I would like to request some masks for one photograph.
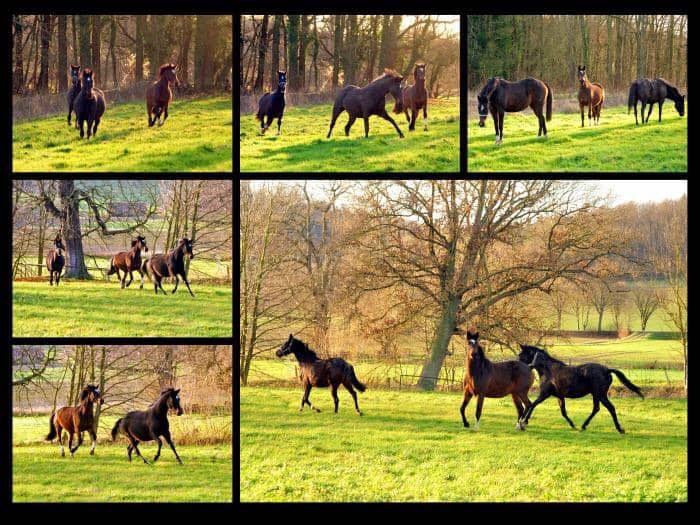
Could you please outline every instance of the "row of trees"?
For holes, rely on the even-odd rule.
[[[228,16],[200,15],[27,15],[15,14],[12,19],[13,47],[13,92],[17,94],[65,92],[68,88],[69,63],[92,68],[96,76],[98,86],[113,88],[155,78],[161,64],[172,61],[178,64],[181,82],[192,85],[199,91],[229,86],[232,67],[232,18]]]
[[[404,76],[409,75],[415,62],[421,60],[427,62],[427,87],[434,97],[443,92],[459,89],[459,29],[452,24],[458,17],[385,15],[255,15],[241,16],[241,53],[240,82],[241,92],[259,92],[276,86],[278,69],[287,70],[289,90],[296,92],[331,92],[341,85],[369,83],[386,68],[396,69]]]
[[[577,64],[586,64],[591,81],[599,81],[608,89],[627,89],[632,80],[645,77],[662,77],[679,86],[687,86],[687,16],[673,15],[486,15],[468,17],[468,89],[476,89],[492,76],[501,76],[508,79],[518,79],[530,76],[544,79],[554,87],[568,89],[575,85]]]

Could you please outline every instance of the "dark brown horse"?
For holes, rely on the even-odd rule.
[[[83,124],[87,121],[87,137],[95,136],[102,117],[106,109],[106,100],[103,92],[94,87],[93,71],[86,67],[83,71],[81,79],[81,89],[75,99],[74,106],[76,114],[77,126],[80,130],[80,137],[83,138],[84,134]]]
[[[337,391],[340,384],[344,385],[353,398],[357,415],[363,415],[358,406],[357,395],[353,388],[357,388],[361,393],[367,389],[356,377],[353,366],[341,358],[321,359],[307,345],[290,334],[289,338],[276,353],[276,357],[282,357],[291,353],[295,355],[301,370],[301,379],[304,389],[304,393],[302,397],[300,411],[304,410],[304,405],[308,404],[313,411],[320,412],[320,410],[312,405],[309,399],[309,395],[312,387],[326,387],[330,386],[336,412],[337,414],[339,402]]]
[[[68,114],[67,118],[69,127],[71,124],[71,115],[74,110],[74,102],[81,90],[80,70],[81,66],[77,66],[71,65],[70,75],[72,84],[67,93],[68,110]],[[78,126],[77,117],[75,124],[76,129]]]
[[[414,85],[403,88],[402,93],[402,106],[409,124],[409,131],[415,130],[415,125],[418,113],[421,109],[423,110],[424,128],[427,132],[428,126],[427,108],[428,102],[428,93],[425,87],[426,67],[425,63],[416,63],[413,71],[414,79]],[[412,112],[409,118],[409,108]]]
[[[119,252],[113,256],[110,262],[110,269],[107,274],[108,276],[116,273],[121,282],[122,289],[129,286],[133,280],[133,271],[139,272],[141,279],[140,290],[144,285],[144,279],[142,267],[141,249],[148,253],[148,249],[144,236],[138,236],[131,241],[131,250],[127,252]],[[128,283],[126,283],[127,273],[130,278]],[[119,272],[120,270],[124,272],[123,278]]]
[[[148,260],[143,263],[142,269],[147,276],[153,280],[155,292],[157,295],[159,287],[167,296],[167,292],[162,288],[162,281],[163,277],[173,277],[175,280],[175,287],[172,291],[172,294],[176,293],[179,283],[178,275],[182,277],[190,294],[194,297],[194,294],[187,279],[185,263],[184,259],[186,254],[189,256],[190,260],[194,257],[192,249],[193,242],[186,238],[179,239],[177,247],[166,254],[158,254],[154,255]]]
[[[468,340],[464,382],[464,396],[460,411],[464,427],[470,427],[464,412],[472,396],[477,396],[476,423],[474,430],[478,430],[484,398],[500,398],[510,394],[515,405],[518,415],[516,429],[525,430],[525,425],[520,422],[525,410],[530,407],[528,392],[533,382],[533,374],[527,365],[515,360],[494,363],[488,359],[478,341],[480,334],[467,331],[467,340]]]
[[[65,456],[62,431],[66,430],[69,435],[69,450],[72,458],[83,441],[83,432],[88,432],[92,440],[90,455],[94,454],[97,438],[94,424],[93,403],[103,404],[104,400],[97,386],[89,384],[81,392],[78,406],[63,407],[50,415],[50,431],[45,440],[50,441],[57,437],[61,452],[61,457]],[[74,434],[78,434],[78,441],[75,447],[72,446]]]
[[[173,84],[179,87],[179,80],[176,73],[177,65],[170,63],[160,66],[158,76],[158,80],[154,82],[147,88],[146,95],[147,110],[149,127],[152,127],[158,120],[158,126],[162,126],[168,118],[168,106],[172,99],[172,91],[170,85]],[[165,116],[161,122],[160,118],[161,116]]]
[[[50,280],[50,285],[52,286],[55,277],[57,287],[59,285],[61,273],[65,264],[65,248],[59,233],[54,240],[53,247],[47,254],[45,259],[48,272],[49,270]]]
[[[654,103],[659,103],[659,122],[661,122],[662,109],[665,99],[668,98],[674,101],[674,107],[682,118],[684,115],[684,107],[685,95],[681,95],[678,88],[661,78],[651,80],[646,78],[634,81],[630,88],[628,100],[628,115],[631,108],[634,106],[635,122],[638,126],[637,107],[637,101],[641,102],[642,106],[641,111],[642,119],[642,123],[648,122]],[[647,102],[649,105],[649,110],[645,120],[644,113]]]
[[[477,97],[478,101],[479,126],[484,127],[489,111],[493,117],[496,134],[496,144],[501,144],[503,139],[504,112],[517,112],[522,111],[530,107],[538,118],[539,125],[538,136],[547,135],[547,130],[545,121],[544,110],[546,103],[546,121],[550,121],[552,114],[552,91],[547,83],[537,79],[529,78],[515,82],[511,82],[499,77],[494,77],[489,79]]]
[[[588,107],[588,111],[589,127],[593,124],[599,125],[600,113],[605,99],[604,89],[601,84],[596,82],[592,83],[588,80],[586,72],[586,66],[579,65],[577,71],[577,78],[579,82],[578,100],[580,108],[582,127],[584,127],[584,107]]]

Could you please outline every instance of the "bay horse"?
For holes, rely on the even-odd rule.
[[[644,395],[639,388],[635,385],[619,370],[595,363],[588,363],[574,366],[570,366],[551,356],[544,350],[533,346],[522,345],[518,360],[537,370],[540,377],[540,394],[521,419],[522,423],[527,424],[535,407],[551,396],[558,398],[561,414],[572,428],[577,429],[566,413],[565,398],[579,398],[590,394],[593,398],[593,411],[583,424],[580,430],[585,430],[591,420],[599,410],[599,405],[603,404],[610,413],[618,433],[625,434],[624,429],[620,426],[614,406],[608,397],[608,392],[612,382],[612,374],[616,375],[623,385],[643,399]]]
[[[391,123],[401,138],[405,137],[394,120],[387,112],[385,98],[388,92],[395,98],[394,112],[401,113],[401,84],[403,77],[393,70],[385,69],[383,74],[363,88],[353,85],[344,86],[338,93],[334,103],[330,125],[327,138],[330,138],[334,126],[338,117],[343,111],[347,111],[349,119],[345,127],[345,135],[349,136],[350,129],[358,117],[363,118],[366,138],[369,133],[369,117],[373,115],[379,116]]]
[[[67,93],[68,111],[67,121],[69,126],[71,126],[71,115],[74,110],[74,102],[81,89],[80,71],[81,67],[80,65],[75,66],[71,64],[70,67],[70,76],[72,84]],[[75,125],[76,129],[78,126],[77,119],[76,117]]]
[[[289,338],[276,353],[276,357],[283,357],[291,353],[295,356],[301,369],[300,377],[304,390],[299,411],[303,411],[306,403],[313,411],[320,412],[320,410],[312,405],[309,399],[309,395],[312,387],[326,387],[330,386],[335,408],[333,412],[338,413],[339,400],[337,394],[340,383],[344,385],[353,398],[356,412],[359,416],[363,415],[359,408],[355,388],[361,392],[365,392],[366,386],[357,379],[353,366],[341,358],[320,359],[315,352],[310,349],[308,345],[290,334]]]
[[[675,108],[682,118],[684,115],[684,109],[685,95],[681,95],[678,88],[661,78],[657,78],[653,80],[646,78],[635,80],[631,85],[629,92],[628,103],[628,115],[631,108],[634,107],[635,123],[638,126],[637,105],[638,100],[642,105],[641,111],[642,119],[642,124],[648,121],[653,108],[654,102],[659,104],[658,112],[659,116],[658,120],[661,122],[662,108],[666,98],[673,100]],[[650,104],[648,113],[645,120],[644,113],[647,102]]]
[[[425,63],[416,63],[413,70],[414,80],[414,85],[403,88],[402,93],[401,103],[409,125],[409,131],[414,131],[417,117],[420,110],[423,109],[424,128],[427,132],[428,126],[427,108],[428,102],[428,93],[425,87],[426,67]],[[409,117],[409,108],[411,111],[411,117]]]
[[[108,276],[116,273],[121,282],[121,288],[129,287],[133,279],[133,271],[139,272],[141,279],[140,290],[144,285],[144,276],[142,268],[141,249],[148,253],[148,248],[144,237],[139,235],[131,241],[131,250],[127,251],[119,252],[112,257],[110,261],[110,268],[107,274]],[[129,282],[126,283],[127,273],[129,276]],[[119,272],[120,270],[124,272],[123,278]]]
[[[527,365],[515,360],[494,363],[487,358],[479,342],[479,332],[473,333],[467,331],[467,350],[464,381],[463,380],[464,396],[460,411],[464,427],[468,428],[469,424],[465,415],[466,407],[473,396],[477,396],[476,419],[474,430],[478,430],[484,398],[500,398],[510,394],[513,400],[518,416],[518,421],[515,428],[521,430],[525,430],[525,425],[521,423],[522,416],[531,405],[528,395],[529,390],[533,382],[533,374]]]
[[[277,135],[281,135],[281,124],[285,107],[285,92],[287,80],[286,71],[278,71],[278,86],[276,90],[271,93],[267,92],[260,99],[258,105],[258,111],[255,118],[260,121],[260,134],[264,135],[274,119],[277,118],[278,130]],[[265,118],[268,121],[265,123]]]
[[[172,99],[172,91],[170,85],[180,86],[180,84],[176,73],[177,65],[170,63],[160,66],[157,80],[152,83],[147,89],[146,94],[146,98],[148,122],[150,128],[158,121],[158,127],[162,126],[168,118],[168,107]],[[162,115],[164,117],[162,121],[160,119]]]
[[[588,112],[589,126],[592,124],[591,119],[593,119],[593,123],[599,124],[600,114],[604,101],[605,96],[603,87],[600,83],[594,82],[592,83],[588,80],[586,72],[586,66],[579,65],[577,71],[577,76],[579,83],[578,99],[580,108],[582,127],[584,127],[584,107],[588,106]]]
[[[61,273],[65,265],[65,248],[59,233],[55,238],[53,244],[53,248],[49,250],[45,258],[46,266],[50,276],[50,286],[52,286],[55,277],[57,287],[59,285]]]
[[[76,114],[77,124],[80,130],[80,137],[84,138],[84,131],[83,126],[85,121],[87,121],[87,137],[96,135],[97,129],[106,108],[104,93],[100,90],[94,87],[93,71],[89,68],[85,68],[82,73],[81,82],[81,89],[75,99],[74,106]]]
[[[171,387],[162,391],[158,399],[145,410],[128,412],[124,417],[117,420],[111,431],[112,441],[115,441],[118,434],[124,435],[129,442],[127,449],[129,462],[131,462],[133,450],[146,464],[150,464],[142,455],[137,447],[140,442],[153,441],[158,441],[158,450],[153,460],[154,464],[160,456],[162,445],[161,436],[165,439],[172,450],[179,464],[183,463],[177,452],[170,433],[167,415],[168,410],[174,410],[177,416],[181,416],[183,412],[180,403],[180,390]]]
[[[83,441],[83,432],[88,432],[91,438],[90,455],[94,455],[97,438],[94,426],[93,404],[97,403],[101,405],[105,401],[96,385],[88,384],[81,392],[78,406],[63,407],[52,413],[49,420],[50,428],[46,441],[53,441],[57,436],[62,456],[66,456],[63,444],[63,430],[69,433],[69,450],[72,458]],[[73,435],[78,433],[78,442],[73,449]]]
[[[186,238],[179,239],[177,247],[165,254],[156,254],[142,264],[142,269],[146,276],[153,281],[156,295],[157,296],[159,287],[166,296],[167,292],[162,288],[162,281],[163,277],[173,277],[175,280],[175,287],[172,291],[172,294],[176,293],[179,283],[178,275],[182,277],[191,296],[195,296],[191,289],[187,278],[184,258],[187,253],[190,260],[194,257],[192,249],[193,242]]]
[[[527,78],[519,81],[511,82],[499,77],[491,77],[477,97],[478,102],[479,126],[484,127],[489,111],[493,117],[496,134],[496,144],[502,144],[503,138],[504,112],[518,112],[530,107],[537,117],[539,122],[538,137],[543,134],[546,138],[547,130],[543,111],[546,103],[546,121],[551,121],[552,113],[552,90],[546,82],[533,78]]]

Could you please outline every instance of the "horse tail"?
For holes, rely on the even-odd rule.
[[[640,389],[635,385],[619,370],[610,368],[609,371],[617,376],[624,386],[630,390],[635,393],[643,399],[644,399],[644,396]]]
[[[352,383],[354,387],[358,389],[360,392],[364,392],[366,390],[366,386],[358,380],[355,374],[354,369],[352,365],[348,365],[349,367],[349,375]]]
[[[547,121],[551,121],[552,115],[552,100],[553,98],[552,91],[549,85],[545,82],[544,83],[548,90],[548,92],[546,100],[546,119]]]
[[[116,268],[114,264],[114,258],[113,256],[110,260],[110,268],[106,275],[108,276],[113,274],[117,272]]]
[[[123,418],[119,418],[116,422],[111,431],[112,442],[113,441],[115,441],[119,430],[119,426]]]
[[[263,110],[263,103],[268,95],[268,93],[264,94],[259,101],[258,106],[258,110],[255,117],[258,120],[262,122],[265,116],[265,112],[267,112]]]
[[[632,107],[637,101],[637,83],[633,82],[631,86],[629,91],[628,102],[628,115]]]
[[[52,412],[50,416],[49,422],[50,428],[49,433],[46,437],[46,441],[53,441],[57,436],[56,428],[55,427],[54,422],[55,412]]]
[[[148,260],[144,260],[142,264],[141,271],[148,277],[149,281],[152,280],[150,275],[148,271]]]

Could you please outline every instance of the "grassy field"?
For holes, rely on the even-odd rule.
[[[65,337],[74,336],[145,337],[151,336],[186,337],[231,337],[232,323],[232,291],[230,286],[190,283],[196,297],[191,297],[182,281],[175,295],[154,295],[152,284],[147,279],[143,290],[139,290],[139,281],[136,277],[130,288],[122,290],[117,282],[91,281],[62,281],[59,287],[50,287],[47,282],[13,282],[13,335],[17,337]],[[163,286],[170,292],[172,284]]]
[[[87,171],[91,172],[108,171],[126,172],[131,171],[159,172],[192,171],[232,171],[232,100],[226,96],[200,99],[174,100],[169,109],[169,118],[162,127],[148,127],[145,103],[128,103],[108,106],[95,139],[80,139],[78,131],[67,126],[65,114],[20,123],[13,126],[13,170],[18,171]]]
[[[252,114],[242,115],[241,120],[240,145],[240,161],[241,171],[296,172],[304,171],[401,172],[459,172],[459,155],[460,119],[459,98],[429,100],[429,131],[424,131],[422,120],[417,120],[415,132],[410,132],[404,115],[392,115],[406,137],[401,140],[392,125],[379,117],[370,117],[370,136],[365,139],[362,119],[357,120],[351,129],[349,137],[345,137],[344,128],[348,119],[346,112],[340,115],[330,139],[326,139],[332,108],[331,104],[289,108],[284,115],[281,136],[276,136],[276,121],[264,136],[259,135],[259,123]]]
[[[187,428],[195,424],[205,425],[203,418],[186,414],[185,416],[170,418],[173,439],[184,464],[178,464],[169,448],[165,444],[158,462],[150,467],[134,456],[133,464],[128,462],[124,437],[112,444],[107,432],[116,419],[105,417],[98,436],[98,443],[94,457],[89,455],[89,436],[73,458],[60,456],[58,444],[44,442],[43,438],[48,431],[48,416],[13,417],[13,501],[32,502],[226,502],[232,501],[232,450],[230,435],[216,444],[189,444],[178,442]],[[155,453],[157,445],[153,442],[143,444],[138,448],[150,461]],[[231,417],[216,416],[224,423],[231,429]]]
[[[530,112],[509,113],[505,116],[503,145],[496,146],[493,122],[490,116],[484,128],[478,128],[478,118],[468,118],[468,171],[473,172],[498,171],[551,171],[678,172],[688,171],[688,117],[680,118],[671,105],[666,103],[662,122],[658,123],[657,114],[652,115],[648,124],[635,126],[633,115],[627,115],[627,108],[623,106],[604,108],[601,115],[600,126],[581,128],[579,113],[563,114],[555,111],[551,122],[547,122],[548,138],[537,138],[538,125],[536,117]]]
[[[241,388],[240,501],[657,501],[672,502],[687,501],[687,404],[685,400],[613,398],[625,435],[618,435],[608,414],[603,408],[583,433],[570,429],[561,417],[557,403],[551,400],[538,407],[526,432],[515,431],[515,410],[510,399],[486,399],[478,432],[462,428],[459,415],[460,395],[455,393],[435,393],[368,391],[360,396],[360,406],[366,414],[360,419],[351,408],[351,399],[345,390],[340,393],[340,414],[333,414],[329,391],[312,391],[312,400],[323,413],[298,412],[301,389]],[[568,414],[579,427],[591,409],[591,399],[567,401]],[[474,403],[467,410],[469,420],[474,424]]]

